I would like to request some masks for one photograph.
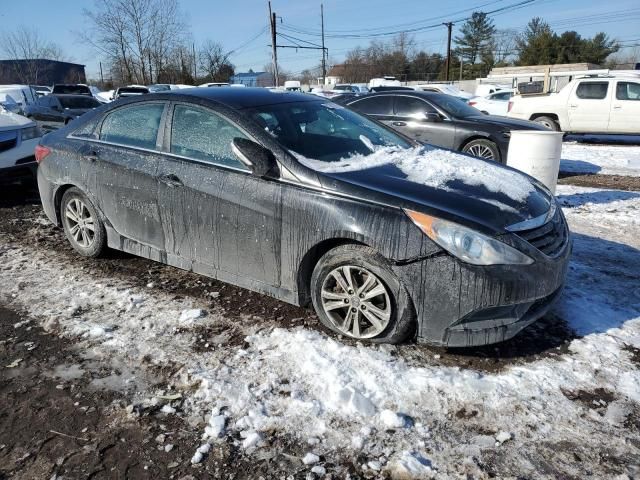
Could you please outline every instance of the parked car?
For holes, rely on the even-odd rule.
[[[21,114],[23,113],[22,105],[14,100],[10,93],[0,92],[0,108],[3,108],[4,110],[12,113]]]
[[[428,92],[408,91],[395,92],[391,91],[358,96],[341,102],[351,109],[368,116],[416,140],[442,147],[463,152],[471,155],[506,163],[510,135],[511,129],[524,130],[543,130],[544,128],[535,123],[482,114],[479,110],[471,107],[461,100],[445,94]]]
[[[207,82],[209,83],[204,83],[199,85],[199,87],[224,87],[229,86],[231,85],[227,82]]]
[[[300,81],[296,80],[289,80],[284,82],[284,89],[288,91],[296,91],[300,92],[301,90],[301,85]]]
[[[531,120],[539,123],[552,130],[571,133],[614,134],[640,134],[640,74],[624,76],[579,78],[571,81],[558,92],[539,95],[514,95],[509,104],[508,117]]]
[[[54,84],[51,93],[54,94],[82,95],[93,96],[93,94],[89,86],[82,84]]]
[[[10,109],[16,113],[21,114],[24,112],[24,108],[34,103],[38,97],[36,93],[29,85],[12,84],[10,85],[0,85],[0,102],[5,103],[4,107]],[[13,105],[15,102],[20,106],[17,108]]]
[[[85,95],[69,95],[51,94],[39,98],[34,105],[26,108],[25,115],[29,118],[31,118],[37,122],[40,127],[47,129],[60,128],[76,118],[95,108],[99,107],[101,103],[93,97],[89,97]]]
[[[39,97],[50,94],[52,91],[51,87],[38,85],[31,85],[31,87],[35,92],[38,97]]]
[[[333,91],[340,93],[366,93],[370,90],[366,85],[362,84],[338,84],[333,87]]]
[[[475,96],[480,97],[484,97],[493,93],[496,93],[500,91],[508,90],[512,90],[511,86],[506,84],[481,83],[476,86],[475,92]]]
[[[399,91],[411,91],[415,90],[411,87],[405,86],[388,86],[382,85],[384,86],[380,86],[372,87],[368,90],[371,92],[378,92]]]
[[[37,165],[35,161],[34,152],[42,134],[34,121],[17,114],[8,111],[0,107],[0,185],[20,181],[34,181]]]
[[[396,343],[415,337],[438,345],[461,346],[496,342],[509,338],[544,314],[560,293],[565,279],[571,245],[566,223],[553,195],[536,180],[508,167],[418,143],[335,103],[307,94],[259,89],[213,89],[197,89],[125,99],[89,113],[70,125],[45,136],[37,148],[38,182],[44,211],[51,221],[61,226],[74,249],[83,256],[97,257],[109,246],[232,283],[297,305],[313,304],[321,322],[334,331],[354,339]]]
[[[113,96],[114,100],[127,97],[149,94],[150,92],[148,88],[143,86],[128,86],[124,87],[121,87],[116,90]]]
[[[495,115],[506,116],[508,112],[508,107],[509,101],[513,95],[513,90],[501,90],[483,97],[481,96],[472,98],[466,103],[486,114]]]
[[[472,98],[474,95],[468,92],[466,92],[451,84],[446,84],[431,83],[427,84],[414,85],[412,88],[418,91],[441,93],[466,100]]]
[[[171,84],[153,84],[148,86],[148,89],[150,93],[154,93],[166,91],[170,91],[172,88]]]
[[[383,86],[388,87],[397,87],[401,86],[401,82],[393,76],[385,76],[381,78],[374,78],[369,81],[368,86],[369,90],[375,87],[379,87]]]

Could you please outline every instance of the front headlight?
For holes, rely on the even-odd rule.
[[[22,129],[21,132],[21,137],[22,141],[30,140],[36,138],[43,136],[39,128],[40,127],[34,126],[34,127],[30,127]]]
[[[476,265],[489,265],[512,264],[527,265],[534,262],[531,258],[519,251],[500,241],[482,234],[471,229],[455,223],[411,210],[404,210],[418,228],[431,239],[454,256],[465,262]]]

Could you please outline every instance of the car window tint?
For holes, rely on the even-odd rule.
[[[232,150],[231,143],[235,137],[248,138],[241,130],[222,117],[212,112],[188,106],[178,105],[174,111],[172,127],[170,151],[175,154],[216,164],[247,170],[245,166],[238,160]]]
[[[101,117],[97,116],[92,119],[73,132],[73,136],[77,137],[88,138],[96,138],[95,131],[100,118]]]
[[[618,82],[616,89],[616,99],[621,100],[640,100],[640,83],[624,82]]]
[[[104,141],[129,146],[148,149],[155,149],[157,136],[164,105],[160,103],[148,104],[129,106],[117,109],[108,115],[103,122],[99,138]]]
[[[492,96],[491,98],[492,100],[496,100],[503,101],[508,100],[511,98],[512,94],[511,92],[500,92],[502,93],[497,93]]]
[[[576,91],[576,97],[583,99],[603,99],[606,97],[608,88],[608,82],[581,82]]]
[[[44,97],[41,97],[36,100],[36,104],[40,107],[44,107],[48,106],[48,99],[46,96],[42,96]]]
[[[351,109],[364,114],[383,115],[392,115],[393,109],[393,96],[376,96],[359,100],[349,105]]]
[[[433,108],[425,102],[415,97],[397,96],[395,99],[395,115],[400,116],[414,117],[421,114],[432,113],[436,111]]]

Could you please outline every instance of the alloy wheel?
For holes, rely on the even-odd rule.
[[[321,293],[322,307],[336,329],[348,336],[358,339],[372,338],[382,333],[390,323],[392,311],[390,297],[387,288],[381,280],[370,271],[362,267],[350,265],[345,265],[334,269],[326,277],[322,286]]]
[[[93,244],[95,237],[95,225],[94,220],[86,204],[80,198],[72,198],[67,204],[65,210],[65,220],[70,234],[77,244],[84,248],[88,248]]]
[[[470,147],[466,149],[467,153],[468,153],[476,157],[484,158],[489,159],[495,159],[493,152],[488,146],[481,144],[475,144],[470,146]]]

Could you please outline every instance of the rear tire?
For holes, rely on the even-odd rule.
[[[497,145],[492,141],[484,139],[476,139],[465,144],[461,151],[475,157],[482,158],[489,160],[500,161],[500,154]]]
[[[83,256],[95,258],[103,254],[106,248],[106,232],[104,224],[100,218],[95,208],[83,192],[74,186],[65,192],[62,198],[60,209],[61,220],[65,234],[72,247]]]
[[[557,121],[554,119],[550,117],[546,116],[542,116],[535,118],[533,121],[542,125],[552,131],[556,131],[556,132],[560,131],[560,127]]]
[[[416,317],[412,302],[407,291],[391,268],[389,262],[373,249],[365,246],[349,244],[337,247],[329,251],[319,260],[314,269],[311,280],[311,294],[314,307],[322,323],[328,328],[337,333],[357,340],[381,343],[400,343],[415,335]]]

